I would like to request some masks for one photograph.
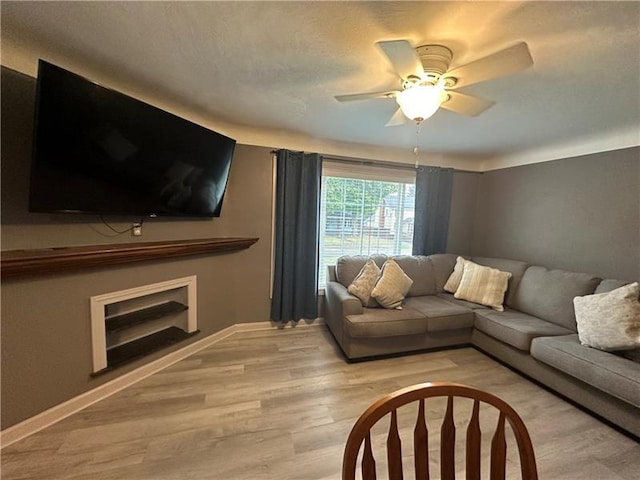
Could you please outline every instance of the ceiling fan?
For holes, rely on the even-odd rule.
[[[403,124],[409,119],[419,123],[433,115],[440,107],[467,116],[477,116],[492,106],[495,102],[462,93],[458,88],[520,72],[534,64],[526,42],[521,42],[462,66],[448,70],[454,53],[444,45],[423,45],[414,49],[408,41],[403,40],[376,42],[388,58],[400,78],[400,90],[388,90],[376,92],[334,96],[340,102],[381,98],[395,99],[400,107],[385,126],[391,126]]]

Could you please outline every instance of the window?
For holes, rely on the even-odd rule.
[[[320,248],[319,287],[325,287],[327,265],[335,264],[337,258],[343,255],[367,255],[377,253],[383,253],[388,255],[411,254],[412,248],[415,195],[415,174],[413,170],[343,164],[324,160],[323,168],[320,221]]]

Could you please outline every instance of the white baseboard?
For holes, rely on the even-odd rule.
[[[8,446],[53,424],[117,392],[202,350],[238,332],[265,330],[276,328],[295,328],[325,325],[324,319],[317,319],[311,322],[301,321],[296,324],[288,324],[283,327],[277,325],[270,321],[235,324],[142,366],[95,388],[29,418],[0,432],[0,449]]]

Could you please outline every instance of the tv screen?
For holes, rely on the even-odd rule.
[[[74,212],[115,215],[212,217],[219,216],[236,141],[232,139],[123,94],[100,85],[40,59],[38,70],[34,140],[29,201],[29,212]]]

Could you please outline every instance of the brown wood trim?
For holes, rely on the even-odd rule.
[[[138,243],[59,247],[40,249],[1,251],[1,279],[69,271],[137,262],[203,254],[212,255],[222,253],[228,253],[248,248],[259,240],[257,238],[227,238],[218,238]]]

